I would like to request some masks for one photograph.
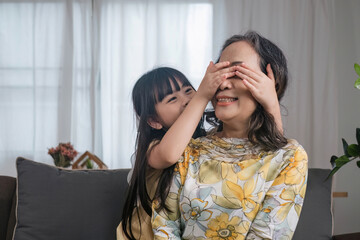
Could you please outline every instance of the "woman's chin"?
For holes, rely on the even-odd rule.
[[[230,114],[220,110],[218,111],[215,110],[215,114],[218,120],[223,121],[221,122],[226,122],[227,120],[231,118]]]

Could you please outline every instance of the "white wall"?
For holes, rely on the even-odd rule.
[[[350,1],[335,1],[335,13],[336,19],[335,23],[336,37],[336,45],[335,49],[336,59],[335,66],[338,83],[338,107],[339,111],[338,118],[339,139],[336,140],[339,142],[338,152],[333,152],[339,156],[343,154],[341,138],[346,139],[349,144],[356,143],[355,133],[355,129],[360,126],[360,90],[355,89],[353,85],[357,77],[353,67],[355,62],[360,63],[360,5],[359,1],[354,0]],[[348,198],[334,198],[333,202],[334,212],[334,234],[360,232],[360,223],[359,219],[360,213],[360,186],[360,171],[355,162],[347,164],[335,174],[334,183],[334,191],[341,192],[348,192]]]

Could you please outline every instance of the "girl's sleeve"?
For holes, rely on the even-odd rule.
[[[154,239],[181,239],[180,223],[180,219],[179,198],[185,178],[187,167],[186,169],[187,164],[185,165],[183,159],[177,163],[175,168],[173,177],[172,182],[169,193],[166,200],[166,205],[169,211],[163,209],[160,211],[157,210],[158,202],[159,201],[155,200],[152,205],[152,217],[151,221],[154,234]]]
[[[284,153],[283,159],[287,164],[275,178],[266,194],[264,199],[246,237],[246,239],[291,239],[297,226],[304,200],[307,185],[308,163],[307,154],[301,146],[294,150]]]

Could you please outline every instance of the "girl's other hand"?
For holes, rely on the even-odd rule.
[[[236,75],[242,79],[244,84],[249,90],[255,99],[263,106],[266,111],[271,112],[275,107],[275,109],[279,107],[279,103],[276,92],[275,85],[275,80],[273,72],[269,63],[266,68],[267,70],[267,75],[260,71],[256,71],[252,69],[244,63],[241,63],[236,70]]]
[[[216,92],[221,83],[226,79],[235,76],[235,72],[236,68],[235,66],[231,67],[227,67],[230,65],[230,61],[220,62],[216,64],[215,64],[211,61],[207,68],[205,75],[198,89],[197,94],[205,98],[210,101]]]

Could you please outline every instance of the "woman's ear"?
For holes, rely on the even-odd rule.
[[[149,118],[147,121],[147,122],[149,125],[151,127],[155,129],[159,130],[163,128],[162,124],[157,120],[156,120],[153,118]]]

